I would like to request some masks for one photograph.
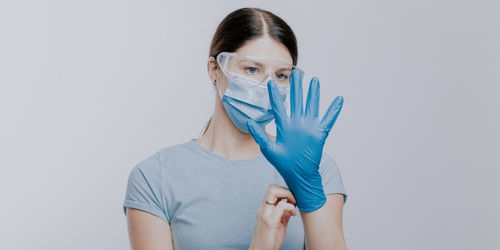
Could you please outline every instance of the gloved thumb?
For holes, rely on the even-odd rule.
[[[250,133],[259,145],[261,149],[266,149],[273,142],[261,127],[252,119],[248,119],[247,122],[247,126]]]

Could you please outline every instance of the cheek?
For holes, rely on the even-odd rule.
[[[217,81],[218,85],[219,83],[220,90],[222,94],[224,93],[228,85],[228,78],[224,77],[219,77],[219,79]]]
[[[216,91],[218,92],[219,98],[219,99],[222,98],[227,88],[228,81],[224,79],[217,79]]]

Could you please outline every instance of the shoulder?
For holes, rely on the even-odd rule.
[[[320,162],[319,171],[321,175],[325,178],[330,178],[327,176],[336,176],[340,175],[340,171],[336,161],[333,155],[325,151],[324,151]]]
[[[155,154],[159,162],[160,166],[171,165],[166,163],[181,163],[186,161],[186,158],[192,157],[192,153],[196,153],[196,149],[194,145],[193,146],[193,141],[185,142],[169,146],[164,147],[159,150]],[[178,164],[173,164],[176,165]]]
[[[324,151],[322,157],[322,158],[320,162],[320,166],[332,165],[336,166],[337,165],[335,160],[333,156],[329,153],[326,151]]]
[[[340,170],[334,158],[330,153],[324,152],[322,158],[320,165],[319,170],[322,180],[324,191],[326,195],[331,194],[340,193],[344,195],[344,205],[347,200],[347,195],[346,191],[344,187],[343,180]]]
[[[187,151],[189,151],[193,142],[194,141],[187,141],[189,142],[185,142],[173,145],[167,146],[166,146],[162,148],[156,152],[160,158],[165,156],[172,157],[173,157],[180,154],[180,153],[184,153]]]
[[[189,142],[185,142],[177,144],[163,147],[138,162],[133,169],[132,172],[138,172],[147,173],[153,175],[160,175],[162,167],[166,165],[163,163],[169,160],[183,157],[188,150],[189,152]]]

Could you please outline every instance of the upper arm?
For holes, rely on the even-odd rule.
[[[173,249],[172,238],[170,227],[170,217],[167,212],[166,199],[163,194],[162,189],[164,178],[162,178],[162,170],[159,155],[155,154],[140,163],[132,169],[129,176],[125,198],[123,205],[123,210],[127,218],[129,236],[132,250],[162,250]]]
[[[342,233],[343,231],[343,219],[342,221],[343,214],[343,210],[344,198],[343,194],[337,193],[333,193],[335,194],[330,194],[326,195],[327,200],[326,203],[326,207],[328,208],[328,212],[331,216],[331,221],[332,225],[334,225],[338,231],[336,232]]]
[[[310,212],[301,212],[302,220],[304,225],[306,241],[306,249],[347,249],[343,231],[343,206],[346,202],[347,194],[344,188],[341,175],[334,159],[329,154],[325,152],[321,161],[319,171],[322,178],[322,183],[327,200],[323,206],[317,210]]]
[[[144,211],[128,207],[126,209],[127,215],[128,233],[132,250],[173,250],[171,232],[169,224],[164,220],[156,216]]]
[[[317,210],[310,212],[301,212],[300,211],[304,227],[305,235],[305,243],[306,249],[347,249],[343,231],[342,218],[343,200],[344,196],[339,193],[335,193],[326,195],[327,200],[323,206]]]

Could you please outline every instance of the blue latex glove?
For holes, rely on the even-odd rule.
[[[319,80],[314,76],[311,81],[308,92],[305,113],[303,111],[302,77],[299,71],[293,71],[291,77],[290,97],[291,107],[290,117],[288,117],[276,85],[272,80],[268,82],[268,90],[277,130],[276,138],[274,142],[269,138],[263,129],[252,118],[247,121],[248,130],[258,144],[264,156],[279,172],[297,201],[297,207],[304,212],[314,211],[322,207],[326,201],[319,169],[319,165],[321,160],[325,141],[338,116],[343,104],[343,96],[337,96],[330,106],[320,122],[318,118],[319,102]]]

